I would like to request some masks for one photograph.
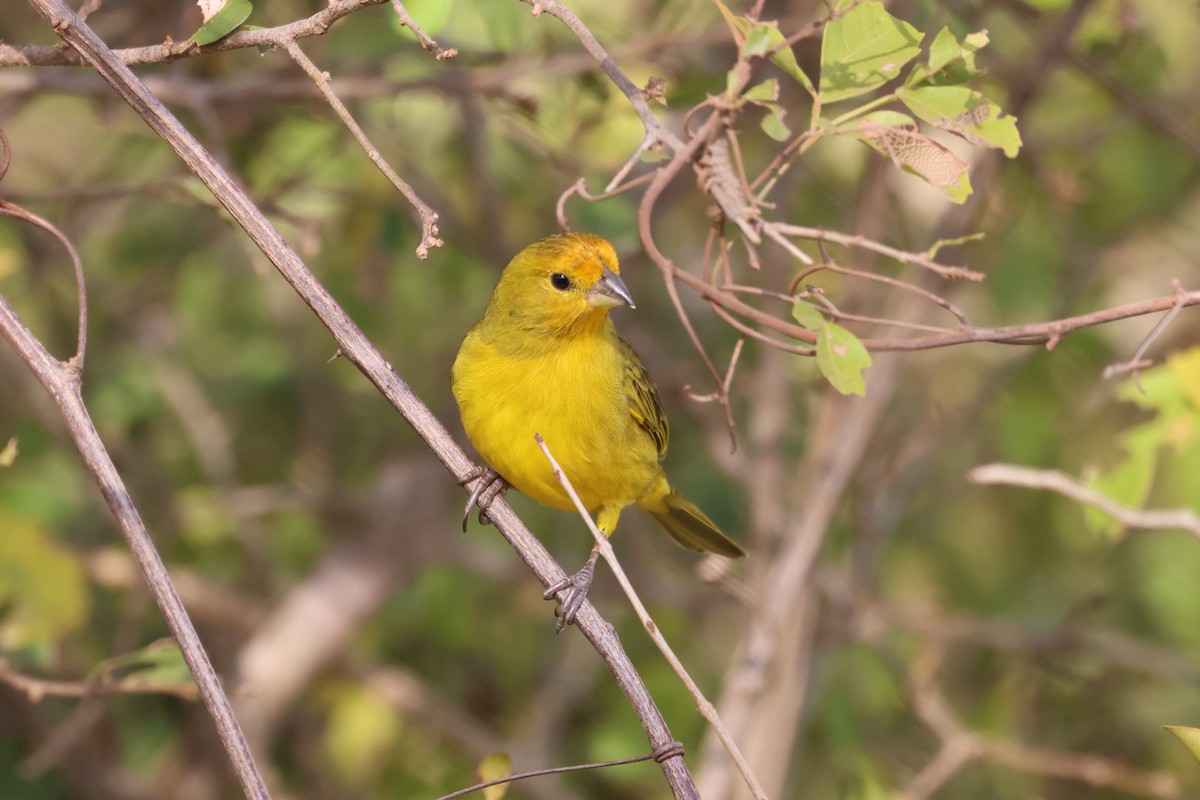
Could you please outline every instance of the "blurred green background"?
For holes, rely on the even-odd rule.
[[[335,350],[329,335],[175,156],[87,68],[0,68],[0,121],[14,152],[0,195],[54,222],[82,253],[91,315],[83,397],[233,696],[278,797],[431,798],[469,784],[486,754],[508,752],[517,770],[635,755],[648,749],[639,725],[598,658],[573,630],[557,637],[541,588],[492,528],[458,529],[464,494],[398,415]],[[922,797],[914,781],[940,748],[920,703],[936,693],[965,729],[1049,758],[1093,755],[1132,776],[1126,784],[1073,780],[1030,758],[971,762],[937,788],[937,797],[1184,797],[1200,793],[1200,767],[1160,725],[1200,725],[1200,542],[1180,531],[1126,532],[1057,495],[968,484],[967,469],[1001,460],[1080,475],[1130,506],[1200,507],[1200,320],[1185,309],[1147,353],[1162,365],[1142,375],[1147,394],[1099,376],[1107,364],[1128,360],[1156,320],[1146,317],[1073,333],[1051,349],[982,344],[876,357],[875,370],[896,369],[824,536],[805,588],[806,639],[789,645],[802,668],[767,675],[768,690],[799,694],[794,726],[761,733],[786,743],[766,770],[777,798]],[[415,217],[284,54],[240,50],[136,70],[235,175],[416,393],[460,437],[448,367],[505,262],[524,244],[554,231],[558,195],[582,176],[596,192],[642,141],[641,123],[564,25],[512,0],[422,0],[405,6],[457,59],[435,62],[381,5],[352,13],[326,35],[302,41],[384,156],[438,213],[444,246],[418,261]],[[897,247],[921,251],[940,235],[987,234],[942,257],[988,274],[983,284],[936,285],[983,326],[1067,317],[1196,286],[1200,249],[1200,9],[1168,0],[909,2],[887,7],[925,32],[989,30],[984,89],[1017,117],[1025,147],[1014,160],[973,153],[975,197],[961,210],[853,141],[825,140],[801,158],[774,195],[777,219],[872,236]],[[102,499],[41,387],[7,346],[0,348],[0,451],[12,440],[0,477],[0,798],[198,798],[239,796],[202,705],[161,692],[33,699],[13,675],[80,684],[100,674],[177,685],[179,663],[143,650],[167,634]],[[739,448],[732,456],[721,409],[689,399],[713,388],[637,238],[637,191],[601,203],[568,202],[571,226],[612,240],[638,307],[616,319],[653,374],[672,422],[669,475],[752,553],[723,577],[665,539],[643,514],[626,514],[614,545],[660,627],[709,697],[721,698],[794,524],[825,471],[811,456],[831,414],[851,419],[859,400],[834,397],[813,364],[748,342],[732,387]],[[576,0],[569,4],[637,84],[665,77],[668,123],[723,86],[737,50],[713,0]],[[56,356],[69,356],[77,329],[73,282],[63,251],[47,234],[0,218],[0,291]],[[720,769],[692,700],[646,637],[604,568],[591,597],[615,627],[698,774]],[[200,22],[194,5],[108,0],[90,21],[114,48],[184,40]],[[510,798],[646,798],[667,796],[653,762],[515,784]],[[701,262],[711,200],[683,175],[659,203],[655,230],[664,252],[682,266]],[[512,494],[514,506],[552,552],[572,570],[590,548],[580,523]],[[684,300],[704,345],[723,368],[738,336],[692,294]],[[897,314],[895,295],[863,283],[820,279],[842,308]],[[25,4],[7,4],[0,42],[51,44],[55,37]],[[812,0],[778,0],[763,8],[787,36],[824,11]],[[249,22],[276,26],[318,11],[314,2],[263,4]],[[773,253],[744,282],[783,288],[798,267]],[[748,116],[742,143],[751,166],[761,168],[776,147]],[[918,279],[895,264],[831,247],[849,265]],[[797,131],[809,112],[799,91],[782,99]],[[815,70],[819,38],[796,46],[800,66]],[[705,798],[742,796],[715,779]],[[930,306],[920,321],[945,324]]]

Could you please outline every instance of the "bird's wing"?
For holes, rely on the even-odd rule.
[[[659,395],[653,382],[633,348],[624,338],[617,336],[624,366],[624,386],[630,413],[634,420],[651,438],[656,445],[659,459],[664,458],[667,452],[669,436],[668,424]]]

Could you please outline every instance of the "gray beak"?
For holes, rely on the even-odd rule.
[[[608,268],[604,268],[601,278],[595,286],[586,295],[588,304],[593,307],[612,307],[624,305],[635,309],[635,305],[627,288],[619,276]]]

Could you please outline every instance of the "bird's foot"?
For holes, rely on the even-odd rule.
[[[546,590],[543,595],[543,599],[553,599],[561,590],[563,594],[555,613],[557,617],[556,630],[561,633],[567,625],[573,624],[576,616],[586,600],[594,575],[594,569],[599,553],[598,544],[592,550],[587,562],[578,572],[564,578]]]
[[[491,521],[487,515],[487,511],[494,500],[505,493],[509,485],[499,474],[490,468],[482,467],[477,467],[459,482],[463,487],[476,483],[465,506],[462,527],[462,531],[466,532],[469,519],[473,509],[478,508],[480,525],[489,525]]]

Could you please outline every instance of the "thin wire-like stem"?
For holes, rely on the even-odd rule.
[[[444,48],[424,32],[400,0],[391,0],[391,4],[401,24],[410,30],[424,49],[435,54],[436,60],[444,60],[456,57],[459,51],[455,48]]]
[[[555,477],[566,492],[592,534],[601,555],[609,566],[648,634],[693,696],[700,712],[710,724],[737,767],[756,800],[767,800],[767,796],[741,753],[740,749],[721,721],[715,707],[704,695],[662,635],[657,625],[650,616],[618,561],[608,539],[596,526],[569,480],[540,435],[535,434],[535,441],[551,465]]]
[[[541,776],[626,765],[651,760],[656,757],[654,753],[649,753],[639,756],[623,759],[542,769],[525,772],[476,784],[439,797],[437,800],[450,800],[492,787]]]
[[[1149,347],[1174,319],[1183,308],[1184,293],[1181,284],[1178,279],[1174,279],[1172,285],[1178,300],[1165,315],[1161,318],[1144,338],[1132,356],[1125,362],[1121,364],[1109,365],[1102,373],[1103,378],[1107,380],[1116,375],[1126,372],[1132,372],[1132,378],[1139,391],[1146,393],[1140,382],[1140,369],[1152,363],[1143,358]]]

